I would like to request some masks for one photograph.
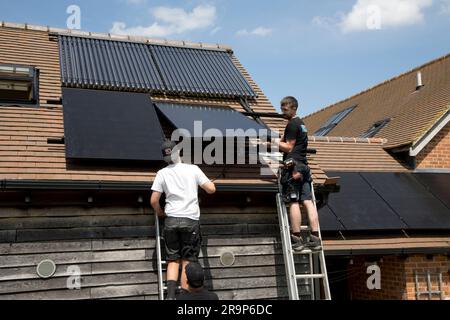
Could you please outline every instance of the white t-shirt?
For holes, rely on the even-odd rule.
[[[198,166],[189,164],[178,163],[176,164],[172,164],[161,170],[157,174],[152,186],[152,190],[161,193],[165,193],[166,197],[165,213],[169,217],[174,217],[189,218],[195,220],[200,220],[200,211],[198,201],[198,187],[210,181]]]

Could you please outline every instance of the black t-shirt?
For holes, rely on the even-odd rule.
[[[211,292],[206,289],[202,289],[201,291],[195,292],[183,292],[178,295],[177,295],[176,299],[179,300],[219,300],[219,299],[216,293]]]
[[[308,143],[308,133],[305,124],[300,118],[296,117],[289,121],[285,129],[283,138],[282,142],[286,142],[289,140],[296,140],[295,145],[291,153],[287,154],[286,152],[284,155],[284,159],[292,158],[299,161],[306,162],[307,151]]]

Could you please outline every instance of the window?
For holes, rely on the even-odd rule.
[[[327,121],[322,127],[313,134],[315,136],[324,136],[330,132],[330,131],[356,107],[356,105],[351,107],[350,107],[343,110],[335,114],[330,118]]]
[[[360,136],[362,138],[371,138],[375,136],[385,125],[389,123],[391,119],[385,119],[375,123],[373,126]]]
[[[16,104],[37,105],[38,103],[38,70],[33,67],[28,66],[14,65],[0,64],[0,103]]]

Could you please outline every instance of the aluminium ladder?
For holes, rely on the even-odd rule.
[[[155,214],[155,221],[156,243],[157,264],[158,274],[158,284],[159,300],[164,300],[164,293],[166,289],[163,282],[163,266],[167,262],[162,260],[161,239],[160,227],[159,222],[159,218],[157,214]]]
[[[277,208],[281,234],[283,255],[285,264],[288,290],[290,300],[299,300],[298,284],[296,280],[303,279],[309,280],[310,284],[312,300],[316,300],[316,296],[320,297],[320,292],[316,295],[314,290],[315,286],[314,279],[322,280],[325,299],[331,301],[331,297],[323,247],[323,242],[321,250],[315,251],[311,251],[309,248],[299,252],[295,252],[292,248],[289,223],[287,209],[281,194],[281,184],[280,186],[280,191],[276,196]],[[310,274],[297,274],[296,271],[294,259],[294,255],[307,255],[309,258]],[[311,185],[314,205],[317,209],[313,183]],[[320,226],[319,227],[319,236],[322,240]],[[316,265],[316,256],[319,261],[319,266]],[[309,228],[306,226],[301,226],[302,230]],[[319,273],[315,273],[316,269],[320,269]]]

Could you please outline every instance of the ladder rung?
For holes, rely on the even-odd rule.
[[[179,291],[182,289],[181,286],[178,286],[176,289]],[[163,290],[167,290],[167,286],[163,286]]]
[[[324,274],[300,274],[295,276],[297,277],[295,278],[300,279],[317,279],[324,278]]]
[[[296,251],[292,250],[293,252],[293,254],[298,255],[312,254],[316,254],[321,253],[321,250],[313,251],[309,249],[305,249],[301,251]]]

